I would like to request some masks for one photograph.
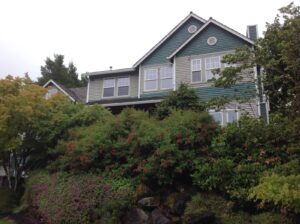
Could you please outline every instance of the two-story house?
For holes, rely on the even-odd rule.
[[[233,52],[238,47],[245,45],[251,48],[254,47],[254,40],[257,39],[257,26],[248,26],[247,33],[247,37],[217,21],[212,18],[205,20],[192,12],[185,18],[159,42],[131,67],[122,69],[93,72],[86,73],[88,80],[86,99],[86,104],[93,104],[98,103],[117,111],[126,106],[133,106],[137,108],[147,108],[153,106],[171,91],[176,90],[181,83],[186,83],[191,87],[195,89],[201,100],[206,101],[215,97],[226,96],[232,98],[231,102],[225,105],[224,110],[210,111],[213,117],[223,125],[229,122],[239,119],[241,113],[248,113],[253,116],[268,116],[268,107],[263,97],[253,93],[261,93],[255,80],[259,71],[256,66],[244,73],[244,79],[231,88],[226,88],[214,87],[209,80],[214,77],[219,77],[211,71],[218,68],[222,69],[229,65],[223,64],[221,61],[223,56]],[[235,97],[244,97],[248,98],[247,102],[242,103],[235,100]]]

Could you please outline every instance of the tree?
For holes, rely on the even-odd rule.
[[[262,73],[259,77],[258,81],[262,81],[265,91],[269,98],[270,105],[273,112],[279,112],[296,117],[300,115],[300,40],[299,36],[300,30],[300,8],[292,3],[287,6],[279,9],[280,14],[276,16],[274,22],[266,25],[267,30],[264,33],[264,37],[259,39],[257,42],[257,46],[254,50],[247,47],[237,49],[235,53],[224,57],[223,62],[230,64],[237,64],[240,66],[225,68],[221,73],[221,78],[217,80],[214,80],[214,85],[227,87],[235,84],[241,78],[241,72],[246,69],[251,68],[256,64],[263,67]]]
[[[32,83],[32,82],[27,75],[23,78],[13,78],[12,76],[8,76],[4,79],[0,80],[0,164],[4,169],[8,179],[9,187],[15,191],[17,191],[19,186],[20,180],[25,171],[27,171],[30,157],[45,149],[47,145],[57,135],[52,135],[58,129],[60,130],[66,126],[59,123],[65,124],[66,122],[59,122],[62,118],[57,115],[53,116],[53,111],[65,104],[71,104],[66,98],[65,96],[59,95],[48,100],[45,99],[46,89]],[[56,120],[50,119],[50,118],[55,116]],[[48,128],[48,132],[45,132],[44,128]]]
[[[172,109],[179,110],[189,110],[200,111],[204,111],[205,107],[201,104],[199,98],[197,94],[193,89],[189,88],[187,84],[180,84],[180,85],[178,89],[179,90],[173,91],[161,102],[156,106],[156,111],[157,115],[161,120],[169,115],[170,115]]]
[[[38,78],[38,84],[40,85],[44,85],[48,80],[52,79],[67,87],[77,87],[84,86],[86,85],[86,81],[85,79],[79,80],[78,77],[77,69],[73,63],[74,62],[71,62],[69,64],[67,68],[64,64],[64,56],[55,54],[54,56],[54,60],[51,60],[48,56],[45,62],[45,66],[41,66],[41,75],[43,76]]]

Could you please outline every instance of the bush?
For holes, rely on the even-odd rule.
[[[17,203],[17,198],[16,193],[11,190],[8,188],[4,187],[0,187],[0,214],[8,213],[10,212],[16,207]]]
[[[75,175],[71,176],[65,173],[59,173],[51,175],[47,175],[44,173],[39,173],[28,179],[27,187],[31,186],[31,189],[27,189],[27,199],[30,206],[36,207],[39,215],[48,223],[92,223],[98,219],[106,219],[111,223],[118,223],[118,221],[130,207],[133,201],[133,192],[129,181],[121,180],[113,180],[107,181],[98,176],[90,175]],[[40,180],[36,183],[33,183],[33,180]]]
[[[300,175],[283,176],[274,175],[272,176],[262,178],[260,184],[250,189],[249,198],[260,201],[264,204],[265,203],[271,203],[275,205],[280,207],[289,209],[296,213],[300,213]]]

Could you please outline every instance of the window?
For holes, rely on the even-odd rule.
[[[191,79],[192,83],[199,82],[201,82],[202,81],[201,76],[201,59],[195,59],[191,61],[191,65],[192,77]]]
[[[121,77],[123,78],[118,78],[117,82],[118,90],[118,96],[128,96],[129,94],[129,90],[130,82],[129,77]]]
[[[205,61],[206,77],[206,81],[207,81],[213,78],[219,78],[219,75],[212,72],[213,70],[221,67],[220,64],[220,57],[209,57],[211,58],[206,58]]]
[[[114,95],[115,83],[115,79],[104,79],[103,82],[103,97],[113,97]]]
[[[172,89],[173,87],[172,71],[172,67],[164,67],[160,68],[160,71],[161,89]]]
[[[48,89],[48,90],[45,97],[47,99],[51,98],[54,94],[58,93],[58,89],[54,88],[52,88]]]
[[[221,125],[223,125],[223,112],[210,111],[209,113],[213,118],[215,121]]]
[[[231,123],[239,121],[238,120],[238,111],[234,110],[228,110],[227,113],[227,123]]]
[[[144,71],[144,90],[146,91],[157,90],[158,74],[158,73],[157,69],[148,69]]]

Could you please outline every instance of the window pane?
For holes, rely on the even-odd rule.
[[[153,80],[149,81],[145,81],[145,90],[156,90],[157,88],[157,80]]]
[[[111,88],[104,88],[103,92],[103,96],[106,97],[110,97],[114,96],[114,87],[109,87]]]
[[[201,69],[201,59],[194,59],[196,60],[192,60],[192,71],[200,71]]]
[[[104,79],[103,83],[103,87],[105,88],[114,87],[115,85],[115,79]]]
[[[146,70],[145,71],[145,80],[153,80],[157,79],[157,70],[155,69],[148,69]]]
[[[129,86],[129,78],[127,77],[123,78],[119,78],[118,81],[118,86]]]
[[[212,71],[213,70],[207,70],[206,73],[206,77],[207,81],[213,78],[218,79],[220,77],[219,74],[216,73],[215,75]]]
[[[162,80],[161,81],[161,88],[164,89],[171,89],[173,86],[172,79],[164,79]]]
[[[163,79],[168,78],[172,78],[172,67],[163,67],[161,68],[160,69],[160,78]]]
[[[122,87],[118,87],[118,96],[125,96],[129,95],[129,86],[120,86]]]
[[[228,114],[228,121],[226,122],[230,123],[235,122],[238,120],[238,115],[237,111],[229,111],[227,112]]]
[[[210,58],[206,58],[205,61],[205,68],[207,69],[211,69],[220,68],[220,58],[218,57],[212,57]]]
[[[222,124],[222,119],[223,121],[222,116],[222,112],[210,112],[210,114],[216,122],[220,124],[221,126]]]
[[[192,82],[201,82],[201,71],[193,71],[192,74]]]

